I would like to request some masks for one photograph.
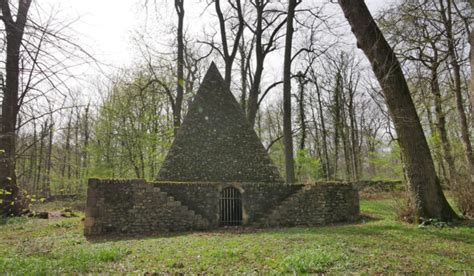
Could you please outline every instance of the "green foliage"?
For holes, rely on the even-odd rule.
[[[296,154],[295,163],[297,170],[298,179],[303,182],[308,181],[313,181],[318,179],[321,175],[321,164],[320,159],[315,157],[311,156],[308,150],[304,149],[305,150],[298,150]]]
[[[309,182],[317,180],[321,177],[321,164],[320,159],[312,156],[311,155],[308,150],[300,150],[296,153],[295,160],[295,167],[297,171],[297,175],[298,181],[304,182],[309,181]],[[285,171],[285,165],[284,146],[282,142],[277,142],[270,148],[269,155],[273,162],[278,168],[283,175]]]
[[[396,180],[403,179],[403,173],[402,164],[400,160],[400,149],[397,143],[394,142],[390,144],[390,147],[384,148],[378,151],[374,152],[369,152],[368,155],[367,160],[370,165],[374,166],[376,170],[374,175],[372,175],[368,178],[373,179],[382,179],[389,180],[391,179]]]
[[[115,84],[99,111],[95,127],[96,138],[90,149],[92,156],[92,166],[89,174],[94,177],[113,178],[139,178],[154,179],[171,143],[173,129],[171,115],[168,111],[166,93],[152,81],[150,84],[150,77],[139,71],[134,73],[132,80],[121,80]]]
[[[269,151],[269,155],[274,164],[276,165],[279,170],[279,171],[284,177],[285,169],[285,164],[284,147],[283,143],[279,141],[274,144],[273,145],[270,149]]]

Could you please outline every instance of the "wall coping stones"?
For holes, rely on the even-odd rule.
[[[163,184],[186,185],[222,185],[223,183],[227,184],[250,185],[259,185],[282,186],[308,186],[329,185],[339,185],[354,186],[355,182],[330,181],[322,182],[301,183],[267,182],[244,182],[222,181],[218,181],[220,182],[214,181],[169,181],[156,180],[149,183],[152,184]]]

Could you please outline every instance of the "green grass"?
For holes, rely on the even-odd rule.
[[[278,273],[312,273],[325,272],[334,274],[392,272],[412,272],[449,273],[466,271],[470,274],[474,273],[474,229],[471,221],[462,226],[438,228],[434,227],[421,228],[395,221],[393,203],[390,199],[361,201],[361,212],[375,218],[358,224],[308,228],[293,228],[258,230],[246,229],[187,233],[135,239],[89,241],[84,238],[81,218],[74,218],[49,220],[17,218],[0,223],[0,273],[32,274],[107,272],[152,272],[237,273],[241,272]]]

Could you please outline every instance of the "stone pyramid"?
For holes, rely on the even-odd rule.
[[[169,151],[157,178],[160,181],[174,181],[219,182],[279,182],[283,181],[276,167],[272,162],[257,135],[246,119],[241,108],[228,88],[214,63],[213,62],[207,72]]]

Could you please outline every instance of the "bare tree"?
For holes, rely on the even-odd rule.
[[[306,79],[306,74],[300,71],[299,71],[297,75],[298,85],[298,94],[297,98],[298,106],[298,112],[300,128],[301,128],[300,134],[299,150],[304,150],[306,147],[307,127],[308,129],[307,124],[305,104],[305,86],[310,81]]]
[[[439,170],[445,177],[446,181],[450,184],[455,184],[459,175],[465,174],[455,166],[455,159],[451,149],[451,145],[449,140],[448,121],[450,108],[445,106],[453,97],[459,120],[454,123],[459,127],[461,135],[460,140],[464,147],[464,158],[469,162],[464,162],[467,166],[467,175],[471,170],[469,153],[472,149],[469,137],[468,124],[464,107],[463,90],[461,83],[461,66],[464,62],[465,57],[463,44],[464,36],[468,37],[469,29],[468,19],[470,12],[465,8],[460,8],[456,5],[456,1],[451,1],[455,8],[456,14],[452,10],[450,2],[445,9],[443,1],[434,0],[430,1],[407,1],[387,10],[379,21],[385,26],[390,40],[396,47],[398,53],[403,59],[407,72],[414,71],[407,80],[413,84],[415,101],[418,93],[432,133],[439,136],[439,144],[436,140],[433,146],[434,157],[438,160]],[[435,122],[434,122],[431,110],[434,102],[434,108]],[[453,86],[444,84],[449,83],[451,78],[455,81]],[[426,94],[423,90],[430,90],[432,95]],[[462,24],[463,20],[467,24]]]
[[[241,84],[241,88],[240,102],[242,109],[245,113],[247,112],[248,88],[249,79],[251,79],[250,74],[250,66],[252,58],[254,43],[253,39],[247,42],[244,36],[242,36],[241,42],[239,46],[240,66]]]
[[[15,169],[16,163],[15,158],[16,150],[16,127],[19,108],[19,98],[20,50],[27,20],[28,12],[31,4],[31,0],[24,0],[18,1],[17,14],[13,15],[8,0],[0,0],[1,17],[0,18],[5,27],[6,35],[6,77],[4,89],[4,96],[2,106],[2,124],[0,127],[0,190],[4,195],[1,195],[0,210],[0,215],[17,215],[23,212],[26,207],[21,202],[21,192],[17,185],[17,179]]]
[[[255,10],[255,17],[252,22],[246,21],[246,25],[251,32],[253,33],[255,42],[255,69],[252,76],[252,81],[249,93],[247,108],[247,116],[248,120],[252,126],[254,126],[259,104],[266,93],[260,96],[261,90],[261,85],[263,74],[265,60],[269,53],[277,49],[277,42],[284,36],[280,33],[287,20],[285,12],[269,8],[267,7],[272,5],[270,0],[255,0],[250,2]],[[274,86],[270,86],[267,90],[271,89]]]
[[[453,13],[452,4],[452,0],[447,0],[445,5],[445,0],[439,0],[439,11],[445,30],[445,35],[447,40],[448,52],[453,73],[454,81],[454,91],[457,113],[458,111],[459,122],[461,129],[461,140],[463,145],[466,162],[472,179],[474,179],[474,155],[471,143],[467,118],[463,103],[461,77],[461,68],[458,59],[458,55],[456,52],[456,39],[453,32],[453,21],[452,17]]]
[[[470,63],[471,71],[470,90],[470,94],[471,110],[471,124],[474,125],[474,117],[472,114],[474,114],[474,32],[470,31]],[[473,8],[474,10],[474,4],[472,4]],[[474,181],[474,179],[471,180]]]
[[[229,20],[224,17],[220,4],[220,0],[214,0],[215,8],[218,18],[220,28],[220,32],[222,47],[222,51],[219,51],[223,58],[225,63],[225,75],[224,80],[230,88],[231,81],[232,69],[233,63],[239,48],[241,38],[243,34],[244,28],[244,20],[242,12],[242,8],[240,0],[235,0],[235,3],[228,1],[228,2],[231,7],[237,14],[237,24],[235,27],[231,27],[230,30],[236,29],[233,41],[233,44],[231,48],[229,48],[228,43],[228,36],[227,32],[226,23]]]
[[[329,159],[328,140],[328,136],[325,119],[323,113],[323,105],[321,96],[322,92],[314,69],[312,67],[310,71],[311,78],[311,82],[314,84],[317,104],[316,108],[319,115],[319,124],[321,128],[321,136],[322,152],[321,157],[323,170],[323,174],[326,179],[329,179],[331,170],[330,165]]]
[[[184,39],[183,35],[184,11],[184,0],[175,0],[175,8],[178,16],[177,39],[177,85],[174,111],[173,116],[174,134],[176,134],[181,123],[181,113],[184,95],[184,88],[185,84],[184,75]]]
[[[12,1],[0,1],[1,17],[5,32],[3,39],[7,49],[5,56],[6,60],[4,69],[7,77],[2,106],[2,124],[0,134],[0,149],[5,148],[5,154],[0,158],[5,158],[5,162],[1,162],[0,169],[0,189],[3,193],[1,207],[1,213],[14,215],[26,211],[26,200],[22,201],[18,185],[18,179],[15,172],[16,158],[21,156],[25,149],[18,148],[17,140],[21,129],[35,120],[48,116],[57,111],[61,110],[65,102],[60,102],[61,108],[53,107],[55,99],[47,93],[58,93],[64,99],[70,91],[67,82],[75,77],[70,68],[74,66],[82,65],[90,60],[95,60],[80,45],[76,44],[72,38],[66,35],[70,23],[62,22],[55,22],[52,14],[44,20],[40,17],[29,14],[32,0],[26,0]],[[74,58],[81,58],[80,64],[74,64]],[[45,104],[50,108],[46,111],[41,103]],[[30,115],[28,108],[33,109]],[[32,140],[33,144],[40,140]],[[27,149],[32,145],[26,145]]]
[[[376,24],[363,0],[338,0],[340,5],[348,21],[357,40],[358,47],[362,49],[372,65],[373,70],[382,88],[388,108],[396,130],[404,164],[409,187],[417,218],[422,217],[437,218],[445,220],[451,220],[458,217],[449,205],[442,191],[435,169],[432,157],[405,79],[397,58]]]
[[[294,31],[293,26],[293,22],[295,15],[295,11],[297,4],[297,0],[289,0],[288,7],[287,22],[285,43],[284,62],[283,85],[283,130],[285,150],[286,183],[293,183],[295,180],[294,165],[293,152],[293,145],[291,111],[291,72],[292,50],[293,35]]]

